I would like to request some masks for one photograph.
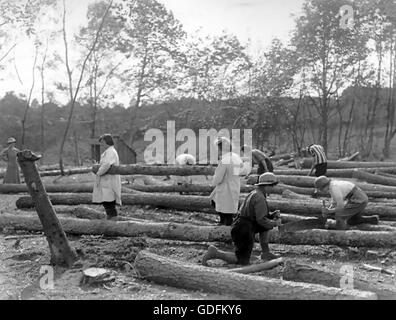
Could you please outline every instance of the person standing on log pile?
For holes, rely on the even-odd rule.
[[[326,175],[327,169],[327,158],[324,149],[321,145],[316,144],[312,144],[308,146],[306,150],[311,154],[312,158],[312,162],[311,169],[308,175],[308,176],[312,176],[312,174],[315,168],[315,176],[317,177]]]
[[[0,153],[0,158],[7,162],[7,167],[5,175],[3,181],[4,184],[20,184],[20,176],[19,167],[17,161],[17,154],[20,150],[15,147],[16,142],[15,138],[12,137],[8,138],[7,143],[8,147]]]
[[[351,226],[364,223],[373,224],[379,224],[379,215],[365,216],[361,215],[368,203],[368,197],[361,189],[352,182],[341,180],[333,180],[325,176],[321,176],[315,179],[315,187],[325,193],[330,193],[332,200],[331,206],[322,208],[322,213],[323,217],[335,217],[336,222],[335,229],[346,230]]]
[[[279,257],[270,252],[269,245],[269,231],[275,227],[281,226],[281,220],[278,210],[272,213],[269,212],[266,196],[269,192],[268,187],[275,186],[278,182],[276,176],[272,173],[264,173],[259,178],[259,182],[255,184],[258,188],[249,193],[242,205],[239,213],[232,225],[231,234],[235,249],[235,253],[226,252],[219,250],[214,246],[210,246],[202,261],[204,266],[209,259],[221,259],[229,263],[246,265],[249,264],[252,251],[255,239],[255,234],[259,232],[259,238],[262,251],[261,258],[265,262]]]
[[[258,169],[257,174],[260,175],[266,172],[273,172],[274,170],[273,165],[271,161],[267,155],[263,152],[257,149],[251,149],[249,145],[245,145],[241,148],[241,152],[245,154],[245,155],[251,152],[251,155],[252,167],[256,164],[258,165]]]
[[[115,220],[117,216],[116,204],[121,205],[121,179],[120,175],[106,174],[112,165],[119,166],[119,159],[118,154],[114,146],[114,142],[112,136],[109,134],[104,134],[99,139],[99,141],[106,149],[101,156],[99,165],[100,166],[96,174],[96,180],[93,191],[93,203],[98,203],[103,205],[107,215],[107,219],[111,220]]]
[[[232,225],[233,215],[237,214],[238,210],[240,191],[240,179],[239,175],[243,173],[243,163],[239,155],[231,151],[231,144],[230,140],[224,137],[216,139],[215,144],[218,148],[219,162],[217,167],[211,184],[214,188],[209,198],[212,204],[220,218],[219,225]]]

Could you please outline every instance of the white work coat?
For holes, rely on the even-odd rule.
[[[114,147],[115,146],[109,146],[104,152],[101,156],[100,162],[100,166],[96,175],[96,180],[94,185],[93,194],[93,203],[97,203],[108,202],[116,201],[117,204],[121,205],[121,179],[120,175],[106,174],[106,173],[112,165],[119,165],[119,159],[118,154]]]
[[[215,210],[221,213],[230,213],[234,214],[238,212],[238,208],[240,192],[240,176],[246,173],[243,169],[243,163],[240,157],[235,153],[231,152],[224,155],[216,168],[212,183],[215,187],[209,198],[214,201],[216,205]]]

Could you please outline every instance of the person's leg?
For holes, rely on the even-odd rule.
[[[117,202],[114,201],[110,202],[103,202],[103,205],[105,209],[107,216],[108,219],[112,218],[117,216],[116,203]]]
[[[227,226],[231,226],[233,221],[233,214],[224,214],[224,224]]]
[[[272,260],[280,257],[270,252],[269,245],[269,231],[264,231],[259,233],[259,237],[260,245],[262,250],[261,259],[264,261]]]

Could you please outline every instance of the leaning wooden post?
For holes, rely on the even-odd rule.
[[[46,237],[49,244],[51,255],[51,264],[71,267],[77,259],[75,251],[71,248],[53,207],[46,192],[37,168],[35,162],[41,158],[41,155],[37,155],[28,150],[24,150],[17,153],[18,162],[25,178],[29,193],[32,199],[43,228]]]

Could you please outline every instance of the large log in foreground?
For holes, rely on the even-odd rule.
[[[227,242],[231,242],[230,227],[222,226],[199,226],[187,224],[155,222],[124,221],[90,220],[69,218],[59,218],[63,230],[67,233],[80,235],[85,234],[127,237],[146,236],[155,238],[174,239],[185,241],[202,242],[212,242],[216,241]],[[298,245],[333,245],[359,247],[370,247],[393,248],[396,246],[396,232],[378,231],[359,231],[351,230],[345,231],[316,229],[300,231],[293,233],[280,234],[276,229],[270,231],[270,243],[276,243]],[[41,231],[42,227],[38,219],[30,216],[21,216],[6,214],[0,214],[0,227],[14,227],[12,228],[33,231]]]
[[[17,159],[23,173],[28,190],[37,213],[48,243],[51,255],[51,264],[63,266],[71,267],[77,259],[76,253],[70,245],[68,241],[65,233],[56,215],[52,205],[42,183],[35,161],[39,160],[41,156],[37,156],[29,150],[25,150],[17,153]]]
[[[339,288],[343,280],[348,281],[344,274],[331,271],[324,268],[314,267],[307,265],[297,263],[293,261],[286,261],[282,275],[283,279],[293,281],[317,284],[321,284],[326,286]],[[374,283],[370,283],[366,281],[357,279],[354,277],[351,279],[347,279],[352,283],[344,283],[347,285],[352,285],[354,289],[365,291],[375,292],[380,300],[396,299],[396,290],[394,291],[382,288]]]
[[[154,194],[156,195],[141,193],[143,194],[122,194],[122,201],[124,205],[148,205],[158,207],[163,207],[177,209],[187,211],[199,211],[211,213],[216,213],[211,205],[208,197],[200,196],[184,196],[176,195]],[[322,204],[320,200],[295,200],[291,201],[285,200],[277,200],[269,199],[268,203],[270,211],[279,210],[284,213],[289,213],[308,216],[321,216],[322,212]],[[92,194],[51,194],[50,198],[52,205],[69,205],[92,204]],[[396,211],[394,207],[377,205],[369,203],[364,211],[363,215],[379,215],[381,219],[392,220],[396,220]],[[15,202],[18,209],[33,208],[33,202],[29,196],[25,196],[20,198]],[[240,202],[244,201],[241,198]]]
[[[223,294],[225,293],[243,299],[257,299],[262,300],[269,299],[273,300],[292,299],[306,300],[313,299],[321,300],[356,299],[377,299],[376,294],[374,293],[355,290],[343,290],[335,288],[331,288],[320,285],[309,284],[255,276],[228,272],[222,270],[195,265],[178,261],[142,250],[136,255],[134,266],[140,276],[156,283],[177,287]]]

